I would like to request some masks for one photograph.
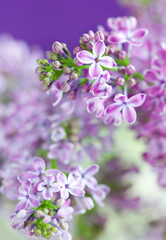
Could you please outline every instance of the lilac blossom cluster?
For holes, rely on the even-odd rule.
[[[127,123],[131,124],[136,121],[136,113],[135,108],[140,106],[144,103],[146,96],[144,92],[139,92],[129,98],[127,91],[132,91],[132,89],[136,84],[136,79],[140,77],[141,73],[136,72],[136,67],[130,63],[130,52],[133,47],[141,47],[145,40],[148,32],[145,28],[137,28],[137,21],[135,17],[124,17],[114,19],[110,18],[106,21],[109,28],[107,32],[103,27],[95,33],[91,30],[80,38],[80,44],[74,48],[73,53],[75,57],[73,58],[65,44],[56,41],[52,46],[52,51],[47,51],[47,59],[38,59],[37,62],[39,65],[36,70],[39,74],[39,78],[42,83],[41,89],[47,92],[54,97],[53,105],[56,106],[65,97],[73,101],[80,98],[86,102],[88,112],[93,113],[106,124],[112,122],[117,125],[121,123],[122,116]]]

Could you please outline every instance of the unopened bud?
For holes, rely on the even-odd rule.
[[[43,80],[46,86],[49,86],[50,81],[49,77],[45,77]]]
[[[89,84],[85,84],[81,86],[81,89],[82,93],[86,93],[89,92],[90,88]]]
[[[69,77],[70,79],[71,80],[76,81],[78,78],[78,74],[74,72],[72,72]]]
[[[63,222],[60,224],[60,228],[64,230],[64,231],[68,231],[69,228],[67,223]]]
[[[86,45],[86,47],[88,50],[92,50],[94,43],[91,39]]]
[[[37,64],[40,65],[47,65],[49,63],[47,59],[37,59]]]
[[[124,85],[125,81],[125,80],[122,76],[118,76],[115,81],[115,84],[118,86],[122,87]]]
[[[117,50],[117,46],[115,45],[110,45],[108,46],[109,50],[109,52],[112,56],[113,55],[115,54]]]
[[[49,78],[54,74],[53,70],[49,70],[51,71],[47,72],[47,77],[49,77]]]
[[[84,43],[86,43],[90,41],[90,37],[89,34],[86,33],[82,35],[84,36],[81,37],[81,41]]]
[[[78,66],[81,66],[82,64],[78,59],[76,56],[74,59],[74,64]]]
[[[43,221],[45,224],[50,223],[52,219],[51,220],[51,216],[47,215],[43,218]]]
[[[53,217],[55,213],[53,212],[55,211],[50,210],[52,211],[49,211],[48,215],[52,217]]]
[[[41,218],[45,216],[45,213],[43,211],[39,210],[38,209],[35,213],[35,217],[37,218]]]
[[[109,52],[109,48],[107,47],[105,47],[105,53],[103,54],[107,55]]]
[[[127,82],[130,87],[131,87],[135,86],[136,82],[137,81],[133,78],[130,78],[130,80],[129,78]]]
[[[61,65],[59,61],[53,61],[52,64],[53,67],[57,69],[57,67],[58,69]]]
[[[125,70],[126,74],[130,75],[129,76],[135,73],[135,71],[136,71],[134,66],[130,64],[129,65],[125,67]]]
[[[62,199],[58,199],[56,202],[56,205],[58,208],[62,206],[65,202],[66,201]]]
[[[67,82],[63,82],[65,83],[62,83],[61,88],[62,91],[64,92],[68,92],[70,90],[70,86]]]
[[[75,91],[71,91],[68,95],[68,98],[71,100],[75,100],[77,96],[76,92]]]
[[[120,66],[118,69],[118,73],[119,73],[123,75],[125,74],[125,67],[124,66]]]
[[[75,55],[79,52],[83,50],[82,49],[80,46],[76,46],[73,50],[73,54]]]
[[[94,39],[95,37],[95,41],[99,41],[100,40],[104,41],[105,39],[104,33],[101,31],[97,31],[95,34]]]
[[[26,211],[27,210],[23,209],[21,210],[17,213],[17,217],[20,218],[24,218],[26,215]]]
[[[126,58],[127,54],[124,50],[119,50],[121,51],[118,51],[116,55],[118,59],[124,60]]]
[[[44,84],[42,84],[40,88],[42,92],[45,92],[49,90],[49,87]]]
[[[70,74],[71,71],[69,67],[63,67],[63,72],[66,74]]]
[[[93,39],[95,34],[94,33],[92,30],[89,30],[88,35],[89,33],[90,39]]]
[[[55,227],[52,227],[51,230],[53,233],[57,233],[58,231],[59,230]]]
[[[35,236],[37,236],[37,237],[41,235],[41,230],[36,228],[34,231]]]
[[[53,43],[52,48],[53,52],[58,54],[62,52],[63,49],[63,45],[59,42],[57,41]]]

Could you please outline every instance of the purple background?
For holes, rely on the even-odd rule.
[[[0,33],[8,33],[12,34],[15,38],[22,39],[31,44],[36,44],[40,45],[43,49],[48,50],[54,41],[57,40],[62,42],[66,42],[70,49],[77,45],[79,38],[82,34],[86,32],[90,29],[95,30],[98,24],[105,25],[106,19],[109,17],[113,17],[125,15],[125,10],[119,6],[117,0],[82,0],[84,1],[76,0],[17,0],[13,1],[9,0],[1,0],[0,27]]]

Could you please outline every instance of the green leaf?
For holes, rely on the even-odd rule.
[[[82,78],[78,80],[80,81],[79,87],[80,86],[81,86],[87,83],[88,81],[88,79],[84,78]]]
[[[132,75],[131,76],[130,78],[133,77],[137,78],[141,80],[145,80],[144,76],[140,73],[136,72]]]
[[[128,55],[126,58],[122,60],[120,59],[115,59],[115,61],[118,65],[125,66],[129,65],[130,63],[130,59],[129,61]]]

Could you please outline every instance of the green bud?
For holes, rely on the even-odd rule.
[[[52,228],[52,225],[50,224],[46,224],[46,229],[48,230]]]
[[[55,211],[50,210],[52,211],[49,211],[48,215],[52,217],[53,217],[55,213],[53,212]]]
[[[34,231],[35,235],[36,236],[40,236],[41,234],[41,230],[36,228]]]
[[[43,79],[46,86],[49,86],[50,81],[48,80],[50,80],[49,77],[46,77]],[[47,214],[47,213],[46,212],[46,214]]]
[[[46,208],[44,208],[43,211],[44,213],[48,214],[49,212],[50,211]]]
[[[54,73],[52,69],[51,71],[47,72],[47,77],[51,77],[53,74]]]
[[[48,231],[44,230],[42,230],[42,237],[46,237],[48,233]]]
[[[40,74],[39,77],[40,81],[44,80],[45,76],[44,74]]]
[[[51,229],[51,230],[53,233],[57,233],[58,231],[58,229],[57,228],[53,226]]]
[[[46,239],[50,239],[52,236],[51,232],[47,232],[49,233],[45,236]]]

